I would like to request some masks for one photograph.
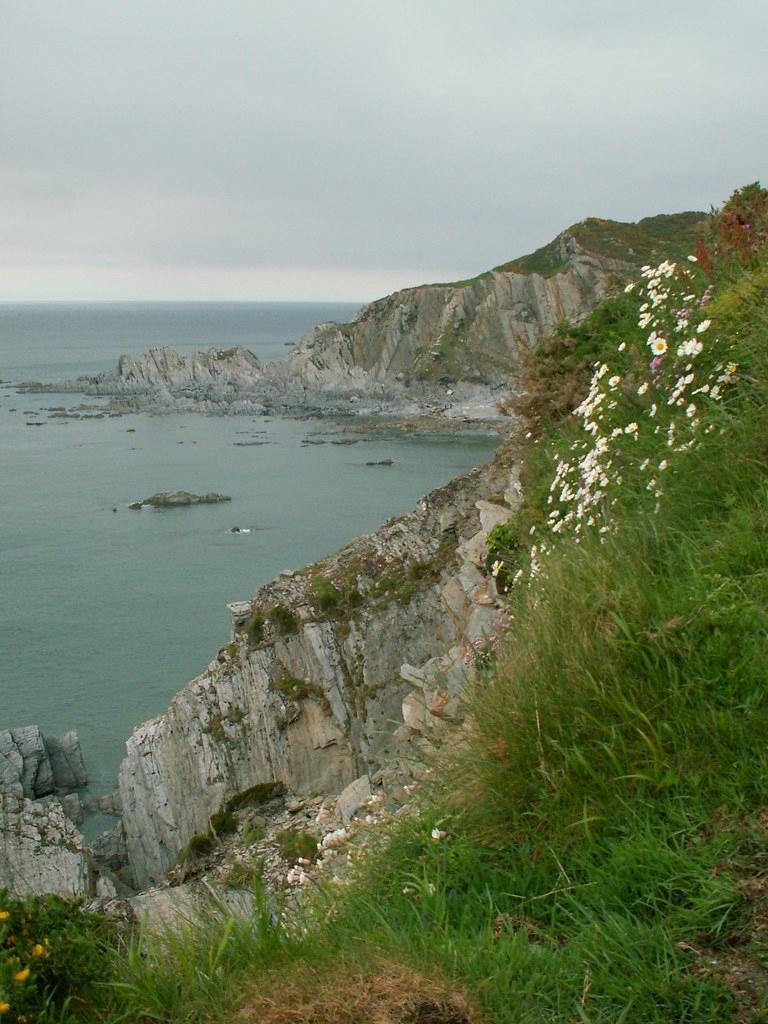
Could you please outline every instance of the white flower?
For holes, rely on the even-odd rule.
[[[648,391],[649,387],[648,382],[643,382],[645,383],[641,384],[637,391],[637,395],[643,395]]]
[[[632,422],[624,428],[624,433],[627,434],[637,435],[638,431],[638,425],[636,422]]]
[[[691,357],[700,354],[703,349],[703,346],[701,342],[694,338],[682,343],[677,350],[677,355],[680,357],[687,356]]]
[[[689,255],[687,258],[689,262],[696,263],[698,262],[697,257],[693,255]]]
[[[667,460],[663,460],[659,463],[658,468],[660,471],[664,471],[667,467],[668,463]]]
[[[662,338],[656,338],[651,344],[651,348],[655,356],[659,356],[663,355],[667,352],[668,346],[666,341]]]
[[[625,293],[629,293],[633,291],[635,287],[635,283],[634,282],[627,285],[624,290]]]
[[[708,329],[711,324],[711,319],[705,319],[698,325],[697,330],[699,334],[704,332]]]
[[[686,410],[686,416],[690,419],[695,415],[696,411],[696,407],[694,403],[691,403]]]
[[[620,376],[616,375],[610,377],[608,381],[609,387],[614,388],[620,383]]]
[[[618,351],[621,352],[625,350],[626,348],[626,342],[621,342],[618,347]]]
[[[431,832],[431,838],[436,841],[442,840],[446,837],[447,833],[445,831],[435,828]]]
[[[504,562],[500,560],[495,560],[491,567],[491,573],[494,578],[496,578],[503,567]]]

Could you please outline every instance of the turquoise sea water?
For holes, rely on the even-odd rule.
[[[173,694],[208,663],[228,637],[227,601],[248,598],[279,571],[311,562],[411,506],[420,495],[491,456],[496,439],[479,436],[363,440],[351,446],[301,444],[308,435],[329,429],[328,423],[246,417],[148,416],[78,420],[49,419],[47,407],[78,404],[77,395],[19,395],[7,387],[0,388],[0,728],[35,723],[50,733],[79,729],[95,793],[113,788],[126,737],[134,725],[160,712]],[[262,358],[278,358],[315,321],[350,318],[355,307],[310,303],[0,307],[0,378],[58,380],[111,367],[123,350],[137,355],[151,344],[168,343],[182,350],[244,343]],[[183,489],[232,494],[232,503],[184,509],[128,511],[127,504],[161,489]],[[365,462],[392,458],[392,467],[366,467]],[[233,525],[252,528],[249,534],[231,534]],[[269,441],[260,446],[240,446],[234,442]]]

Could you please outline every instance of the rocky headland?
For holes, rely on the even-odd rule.
[[[123,355],[115,370],[54,385],[26,382],[17,386],[24,392],[68,392],[110,397],[110,411],[188,412],[306,416],[348,415],[445,416],[451,419],[491,419],[498,415],[495,407],[513,381],[522,353],[552,334],[562,321],[577,322],[636,273],[653,251],[672,252],[691,237],[704,214],[688,213],[650,218],[632,225],[592,218],[565,230],[541,250],[464,281],[407,288],[364,306],[351,324],[323,323],[312,329],[278,362],[263,364],[246,348],[215,349],[184,356],[167,347],[153,348],[139,358]]]

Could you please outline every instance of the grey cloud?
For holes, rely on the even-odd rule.
[[[174,268],[303,266],[332,271],[342,293],[344,273],[409,268],[451,268],[461,277],[540,245],[566,224],[591,214],[631,219],[658,211],[710,206],[737,185],[760,176],[768,151],[761,115],[767,91],[764,56],[768,8],[750,0],[728,7],[707,1],[621,5],[605,0],[541,3],[439,0],[287,2],[164,0],[106,4],[101,0],[2,0],[0,7],[0,266],[20,268],[58,264]]]

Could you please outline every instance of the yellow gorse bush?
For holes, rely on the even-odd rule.
[[[0,912],[0,1013],[6,1020],[17,1021],[21,1024],[32,1019],[29,1015],[30,1002],[34,1003],[34,997],[22,990],[29,989],[29,982],[34,980],[31,962],[50,956],[50,944],[47,937],[37,937],[32,934],[28,917],[22,913],[15,913],[3,908]]]

